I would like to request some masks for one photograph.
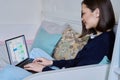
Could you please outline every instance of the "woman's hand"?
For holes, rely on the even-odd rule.
[[[36,58],[33,62],[28,64],[24,66],[24,69],[29,70],[31,70],[37,72],[42,72],[43,68],[46,68],[44,67],[49,66],[53,64],[53,62],[54,61],[43,58]]]
[[[34,63],[38,62],[40,64],[44,66],[50,66],[54,63],[52,62],[54,61],[43,58],[37,58],[32,62]]]
[[[37,72],[42,72],[42,71],[45,66],[42,65],[36,62],[32,63],[30,63],[24,66],[24,69],[29,70],[31,70]]]

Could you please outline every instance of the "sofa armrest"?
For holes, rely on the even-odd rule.
[[[48,79],[53,80],[99,80],[97,79],[102,80],[106,80],[108,74],[109,68],[109,64],[102,65],[98,65],[99,64],[95,65],[92,65],[79,67],[64,69],[52,71],[50,71],[39,73],[34,74],[25,78],[24,80],[50,80]]]

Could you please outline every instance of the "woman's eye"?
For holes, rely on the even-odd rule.
[[[82,13],[81,16],[82,16],[86,13]]]

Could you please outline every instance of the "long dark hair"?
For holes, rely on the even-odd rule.
[[[93,12],[97,7],[99,9],[100,13],[98,25],[97,24],[96,30],[101,32],[105,32],[109,29],[112,29],[114,27],[115,23],[115,17],[112,5],[110,0],[83,0],[82,3],[83,4],[84,4]],[[87,34],[91,33],[95,33],[97,32],[93,29],[87,30],[85,27],[84,23],[82,21],[82,27],[83,25],[82,29],[83,27],[82,32],[82,33],[81,37]],[[81,16],[82,18],[82,15]]]

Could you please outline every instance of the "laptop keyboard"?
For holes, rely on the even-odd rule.
[[[30,58],[28,59],[22,63],[18,65],[19,67],[24,68],[24,65],[31,63],[34,59]]]

